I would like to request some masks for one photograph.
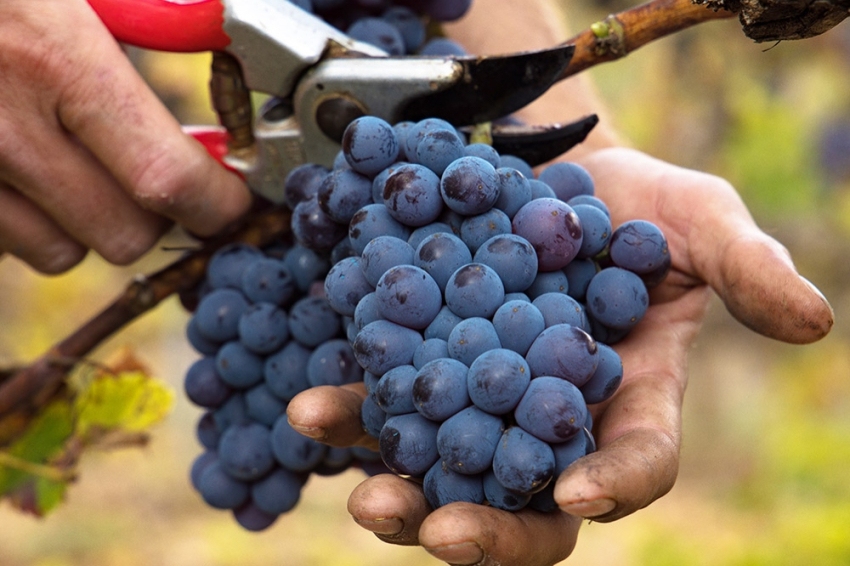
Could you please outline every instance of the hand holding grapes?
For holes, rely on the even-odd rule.
[[[625,367],[624,381],[612,399],[592,408],[598,451],[577,461],[558,478],[554,497],[564,512],[544,514],[526,510],[514,513],[457,502],[431,512],[419,485],[386,473],[364,481],[350,496],[349,510],[359,524],[390,543],[422,545],[438,558],[454,564],[550,564],[565,558],[573,548],[582,516],[603,522],[618,519],[651,503],[671,489],[677,475],[683,393],[687,382],[687,354],[700,329],[712,289],[718,293],[734,316],[758,333],[791,343],[807,343],[821,338],[832,325],[832,311],[822,296],[796,273],[783,247],[758,229],[732,187],[717,177],[673,166],[630,149],[614,148],[592,152],[579,160],[595,178],[598,195],[610,205],[614,226],[634,217],[655,222],[667,235],[673,265],[666,281],[652,291],[652,304],[638,327],[616,347]],[[331,444],[370,442],[358,427],[359,409],[364,393],[358,385],[339,388],[315,388],[299,395],[289,407],[289,420],[300,430]]]
[[[8,0],[0,6],[0,174],[0,253],[14,254],[41,272],[56,273],[69,269],[83,258],[88,248],[94,250],[113,263],[130,263],[151,248],[172,220],[201,235],[213,234],[246,210],[251,199],[244,183],[218,165],[198,143],[189,138],[147,87],[85,0],[53,0],[37,3]]]

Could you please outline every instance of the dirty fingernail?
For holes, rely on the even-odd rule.
[[[565,512],[578,517],[590,518],[602,515],[611,511],[617,506],[614,500],[606,498],[593,500],[576,502],[561,506],[561,509]]]
[[[402,521],[400,519],[391,517],[389,518],[382,518],[370,520],[359,519],[355,518],[356,523],[365,529],[376,534],[387,535],[395,535],[401,532],[404,526]]]
[[[471,565],[480,563],[484,558],[484,553],[482,548],[475,543],[469,542],[427,549],[426,550],[438,559],[453,565]]]
[[[303,435],[309,438],[316,440],[320,440],[324,438],[326,434],[324,429],[319,427],[310,427],[302,426],[291,423],[289,424],[294,430]]]

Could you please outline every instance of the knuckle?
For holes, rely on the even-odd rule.
[[[62,243],[45,249],[46,253],[42,253],[34,257],[23,257],[24,260],[40,273],[47,275],[56,275],[64,273],[81,263],[88,253],[86,249],[76,245],[66,243]]]
[[[194,186],[201,173],[199,160],[192,159],[177,158],[176,154],[163,145],[149,153],[139,161],[140,165],[136,172],[130,180],[134,198],[145,208],[167,215],[173,214],[175,210],[180,210],[190,196]]]
[[[111,238],[96,250],[107,261],[116,265],[129,265],[145,255],[158,241],[160,233],[151,229],[145,228],[133,227]]]

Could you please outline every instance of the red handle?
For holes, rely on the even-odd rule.
[[[118,41],[144,48],[172,52],[196,52],[222,50],[230,44],[230,39],[222,29],[224,8],[221,0],[87,0],[91,6]]]
[[[190,135],[202,144],[210,155],[222,164],[225,168],[242,176],[242,173],[226,163],[224,159],[228,152],[228,142],[230,137],[227,131],[223,127],[217,126],[183,126],[184,133]]]

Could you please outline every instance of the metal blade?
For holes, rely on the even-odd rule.
[[[458,78],[446,88],[408,101],[401,113],[402,119],[416,121],[431,117],[442,118],[457,126],[476,124],[506,116],[532,102],[544,93],[557,81],[570,62],[575,49],[573,45],[561,45],[549,49],[502,56],[476,57],[462,57],[456,58],[462,69]]]
[[[561,155],[576,145],[582,142],[599,121],[598,116],[593,114],[567,124],[555,124],[543,126],[530,126],[518,125],[494,126],[492,134],[493,140],[493,146],[501,155],[514,155],[523,159],[533,167],[549,161]]]

